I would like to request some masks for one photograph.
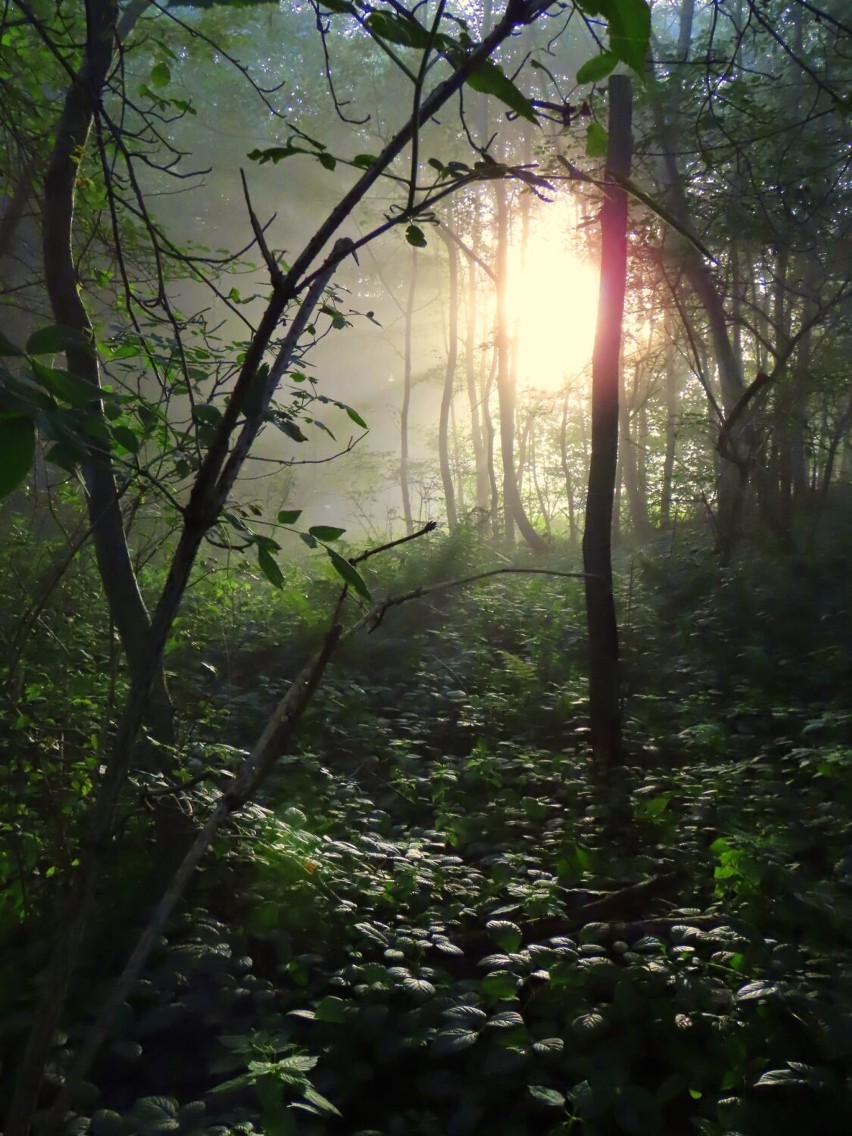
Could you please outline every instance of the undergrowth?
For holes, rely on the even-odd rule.
[[[587,765],[581,591],[576,580],[513,575],[404,605],[344,649],[304,723],[301,750],[282,759],[262,798],[231,822],[195,885],[189,909],[172,923],[122,1012],[66,1127],[70,1136],[226,1136],[231,1133],[370,1136],[558,1136],[711,1136],[846,1133],[852,1102],[852,771],[848,590],[821,582],[833,549],[805,575],[783,566],[745,563],[720,576],[701,550],[635,562],[622,573],[629,764],[617,785],[600,783]],[[83,591],[45,611],[41,635],[4,710],[11,745],[2,847],[5,892],[3,972],[26,976],[0,985],[0,1043],[11,1057],[26,1033],[56,873],[75,856],[79,806],[92,785],[103,714],[125,680],[104,675],[103,631]],[[213,573],[199,580],[170,645],[169,670],[185,718],[173,779],[186,787],[177,796],[193,824],[205,816],[276,701],[322,633],[332,584],[293,567],[276,595],[246,575]],[[134,909],[134,883],[153,833],[144,816],[128,812],[128,854],[110,873],[69,1019],[56,1043],[45,1103],[63,1077],[145,910]],[[377,597],[477,571],[494,555],[466,532],[380,565],[367,578]],[[70,618],[76,655],[73,682],[61,649]],[[138,779],[142,802],[160,783],[151,772]],[[40,683],[52,712],[37,715]],[[0,1087],[10,1089],[9,1060]]]

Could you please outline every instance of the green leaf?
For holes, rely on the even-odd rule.
[[[284,587],[284,578],[280,568],[277,562],[267,546],[262,544],[258,544],[257,551],[258,564],[261,570],[268,580],[276,587],[280,589]]]
[[[150,73],[150,80],[151,84],[154,88],[161,89],[168,85],[171,79],[170,71],[167,65],[161,61],[154,65]]]
[[[539,1085],[529,1084],[527,1087],[529,1093],[536,1101],[548,1107],[564,1108],[566,1101],[565,1097],[557,1091],[548,1087]]]
[[[766,980],[756,980],[741,987],[734,995],[737,1002],[769,999],[779,997],[782,993],[782,987],[776,983]]]
[[[306,1085],[302,1091],[303,1100],[309,1104],[320,1114],[341,1117],[341,1113],[329,1100],[310,1085]]]
[[[334,171],[336,167],[337,161],[334,156],[326,152],[321,152],[316,155],[322,166],[329,171]]]
[[[781,1068],[767,1071],[755,1082],[755,1086],[771,1087],[778,1086],[808,1086],[809,1080],[798,1068]]]
[[[124,1117],[133,1130],[141,1136],[165,1136],[169,1133],[178,1131],[180,1127],[177,1117],[178,1103],[171,1098],[151,1096],[136,1100]]]
[[[23,351],[12,343],[1,331],[0,334],[0,357],[11,357],[23,355]]]
[[[430,1053],[434,1056],[446,1056],[461,1052],[469,1048],[475,1044],[479,1037],[479,1033],[462,1027],[454,1027],[440,1031],[431,1042]]]
[[[412,976],[407,976],[402,983],[403,989],[412,994],[420,998],[425,998],[430,997],[435,994],[436,990],[435,986],[430,982],[424,978]]]
[[[222,418],[222,414],[218,407],[208,404],[201,404],[193,408],[193,417],[195,421],[216,427],[220,425]]]
[[[474,1028],[478,1029],[484,1027],[487,1020],[487,1014],[479,1007],[463,1004],[450,1007],[444,1012],[444,1016],[454,1021],[466,1023],[468,1028]]]
[[[300,443],[308,441],[307,437],[298,425],[290,419],[279,416],[275,418],[275,423],[283,433],[293,440]]]
[[[357,425],[363,429],[367,430],[368,428],[367,424],[361,415],[352,408],[343,404],[341,404],[345,410],[349,418]]]
[[[506,920],[490,920],[486,925],[486,929],[497,944],[503,951],[510,952],[517,951],[522,942],[522,933],[520,927],[516,924]]]
[[[352,160],[353,165],[359,168],[366,169],[373,165],[377,159],[375,155],[367,153],[363,153],[355,156]]]
[[[139,439],[133,429],[127,426],[118,425],[112,427],[112,432],[113,436],[120,446],[129,452],[134,454],[138,453],[139,447]]]
[[[75,407],[92,406],[101,396],[102,392],[87,381],[65,370],[49,367],[35,359],[30,360],[34,377],[54,398]]]
[[[608,76],[620,60],[612,51],[606,51],[594,57],[581,66],[577,73],[577,82],[581,84],[597,82]]]
[[[120,1113],[107,1109],[100,1109],[92,1114],[89,1129],[91,1136],[123,1136],[123,1119]]]
[[[415,247],[423,248],[427,247],[427,242],[423,231],[417,225],[411,224],[407,227],[405,235],[407,243]]]
[[[35,445],[35,430],[32,420],[26,415],[19,413],[0,414],[0,498],[8,495],[24,480],[32,468]]]
[[[595,158],[600,157],[605,157],[608,150],[608,133],[600,124],[593,122],[587,126],[586,149],[587,156]]]
[[[572,1030],[577,1034],[581,1036],[586,1035],[596,1035],[606,1028],[606,1022],[602,1014],[592,1011],[578,1016],[572,1021],[571,1026]]]
[[[329,557],[334,568],[347,585],[351,586],[363,599],[372,604],[372,597],[366,584],[361,576],[350,562],[333,549],[326,546],[326,552]],[[311,539],[311,534],[302,534],[307,536]]]
[[[302,510],[298,509],[299,510],[283,510],[278,513],[277,519],[279,524],[286,525],[292,525],[296,523],[301,515]]]
[[[321,541],[333,541],[337,539],[345,533],[346,529],[329,526],[321,526],[313,526],[308,529],[310,535]]]
[[[76,329],[60,325],[52,325],[36,330],[28,339],[25,352],[30,355],[53,355],[66,350],[70,347],[84,350],[90,357],[94,357],[94,349],[92,343],[81,332]]]
[[[328,995],[320,1000],[315,1007],[315,1015],[317,1021],[339,1024],[343,1022],[346,1014],[346,1002],[342,999],[332,995]]]
[[[524,1022],[521,1014],[516,1011],[502,1011],[493,1015],[487,1020],[487,1028],[506,1029],[515,1028],[524,1026]]]
[[[345,0],[320,0],[322,8],[334,13],[343,14],[354,14],[355,9],[352,4]]]
[[[530,101],[505,74],[500,66],[492,60],[487,60],[480,65],[467,80],[467,84],[476,91],[496,97],[519,116],[535,124],[538,120],[534,107]]]
[[[371,34],[384,41],[405,47],[425,49],[430,41],[429,33],[424,27],[412,19],[407,19],[384,12],[372,12],[366,21],[366,25]]]
[[[651,27],[651,14],[647,0],[618,0],[607,16],[608,20],[610,48],[613,53],[640,75],[644,75],[646,58],[650,41]]]

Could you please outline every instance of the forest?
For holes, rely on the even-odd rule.
[[[7,0],[0,21],[0,730],[0,1124],[6,1136],[849,1136],[852,1095],[852,8],[840,0]]]

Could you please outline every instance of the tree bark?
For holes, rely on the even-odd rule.
[[[92,324],[80,294],[72,245],[76,188],[80,164],[93,125],[96,106],[101,97],[115,53],[115,23],[119,11],[113,0],[94,0],[88,7],[87,40],[83,64],[68,89],[44,180],[43,253],[46,285],[55,321],[77,333],[80,345],[69,345],[66,354],[68,370],[88,382],[94,391],[90,412],[97,415],[106,435],[107,423],[100,398],[101,379]],[[150,635],[150,618],[141,594],[128,547],[117,485],[108,444],[91,442],[83,466],[87,503],[99,572],[111,615],[123,645],[132,684],[139,686]],[[162,666],[157,671],[146,717],[153,732],[160,741],[173,741],[173,715]]]
[[[622,74],[609,79],[609,140],[605,176],[605,195],[601,212],[601,268],[598,318],[592,365],[592,440],[583,546],[589,654],[589,694],[591,741],[595,765],[604,775],[622,763],[623,752],[620,699],[619,643],[613,591],[612,558],[612,527],[619,430],[619,379],[623,313],[626,287],[628,202],[626,192],[615,179],[629,176],[632,148],[632,111],[630,79]]]

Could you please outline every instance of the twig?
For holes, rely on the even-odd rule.
[[[504,574],[542,575],[562,578],[587,579],[591,574],[579,572],[566,572],[541,568],[501,567],[452,580],[441,582],[434,585],[415,588],[410,591],[387,599],[378,605],[353,627],[347,635],[366,624],[371,623],[370,632],[374,631],[381,623],[387,611],[392,607],[436,593],[441,592],[470,583]]]
[[[433,531],[437,528],[437,522],[433,520],[429,522],[420,529],[415,532],[368,550],[355,557],[350,558],[349,561],[352,565],[358,564],[377,554],[388,550],[418,538]]]
[[[240,174],[246,206],[255,240],[262,255],[268,271],[272,285],[275,289],[280,285],[283,279],[283,274],[277,260],[270,250],[266,242],[264,229],[270,225],[271,221],[265,227],[261,225],[252,205],[245,171],[241,167]]]

